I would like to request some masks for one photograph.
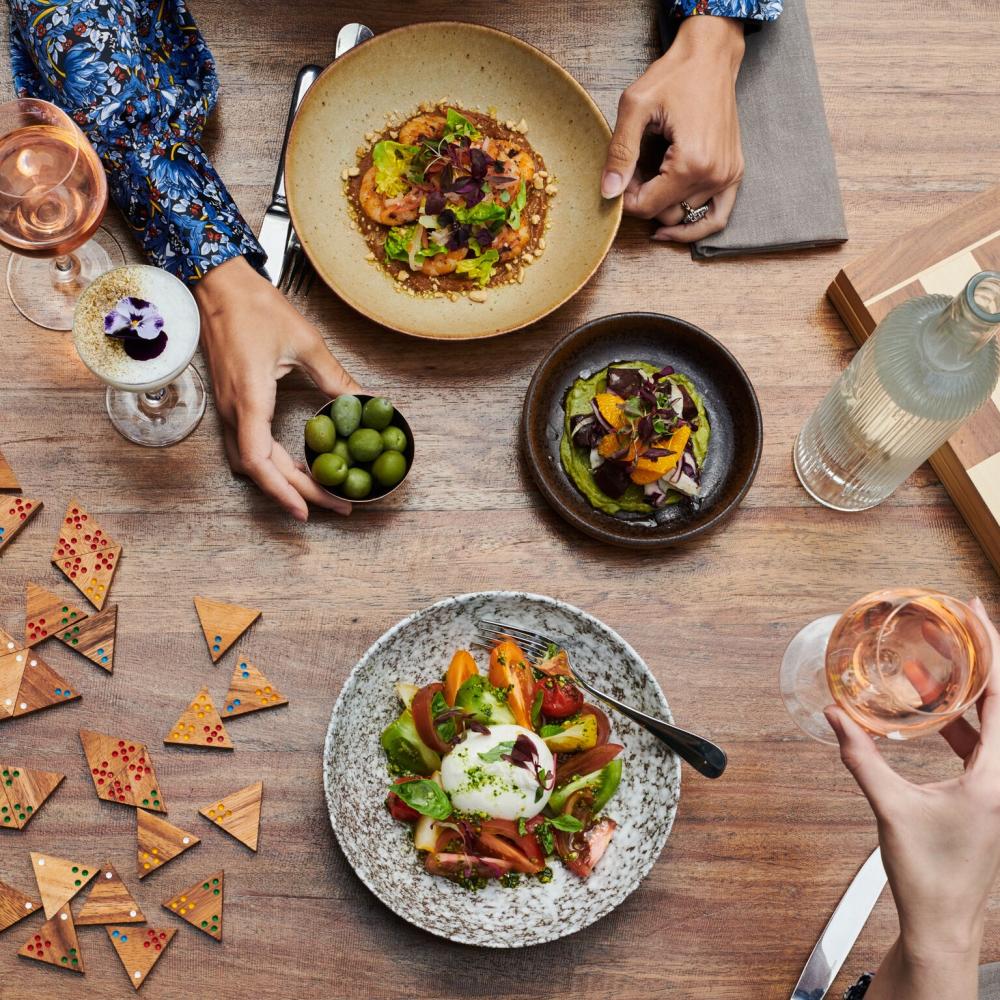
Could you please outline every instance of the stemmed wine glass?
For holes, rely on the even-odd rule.
[[[40,326],[56,330],[71,330],[74,307],[80,294],[95,277],[124,262],[123,252],[111,235],[99,227],[108,203],[107,181],[100,160],[81,130],[63,111],[49,102],[27,98],[0,104],[0,242],[12,251],[7,270],[7,287],[13,303],[26,318]]]
[[[856,601],[841,615],[827,615],[807,625],[792,639],[783,657],[779,677],[780,693],[793,720],[812,738],[834,745],[837,741],[822,711],[834,701],[873,735],[901,741],[938,730],[961,715],[981,697],[991,668],[990,643],[981,621],[967,605],[944,594],[917,588],[894,588],[874,592]]]

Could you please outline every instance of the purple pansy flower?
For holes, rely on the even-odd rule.
[[[164,320],[155,305],[138,297],[128,296],[120,299],[113,309],[107,313],[104,319],[105,334],[121,341],[125,353],[135,360],[149,360],[158,356],[164,351],[168,337],[163,329]]]

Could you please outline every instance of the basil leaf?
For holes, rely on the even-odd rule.
[[[533,728],[537,729],[541,718],[542,707],[544,696],[544,692],[539,688],[534,697],[531,710],[531,719]]]
[[[457,727],[454,718],[447,718],[443,721],[436,724],[436,729],[439,735],[446,743],[450,743],[457,734]],[[439,691],[433,697],[431,701],[431,708],[432,718],[436,720],[448,712],[449,707],[443,694]]]
[[[581,831],[584,828],[582,822],[574,816],[561,814],[548,820],[549,824],[560,831],[572,833]]]
[[[452,805],[448,797],[441,787],[434,781],[427,779],[420,779],[390,786],[390,790],[417,812],[438,820],[448,819],[452,812]]]
[[[513,750],[516,741],[505,741],[498,744],[487,752],[477,754],[479,759],[487,763],[498,762],[503,757],[510,754]]]

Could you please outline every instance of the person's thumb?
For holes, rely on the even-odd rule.
[[[361,391],[361,387],[328,350],[322,339],[318,338],[315,345],[304,355],[300,358],[300,362],[319,389],[330,397],[336,397],[345,393],[356,393]]]
[[[614,131],[609,146],[602,178],[601,190],[603,197],[610,199],[621,195],[634,175],[644,133],[650,117],[646,103],[642,98],[637,97],[631,88],[623,93],[619,102],[618,115]]]
[[[895,773],[880,753],[870,735],[837,706],[829,706],[824,713],[838,740],[843,763],[852,774],[877,816],[883,816],[894,798],[905,785],[905,781]]]

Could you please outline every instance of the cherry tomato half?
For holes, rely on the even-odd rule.
[[[558,719],[566,718],[579,712],[584,703],[583,695],[579,688],[561,676],[550,676],[541,681],[541,688],[543,692],[542,711],[543,715],[549,718]]]

